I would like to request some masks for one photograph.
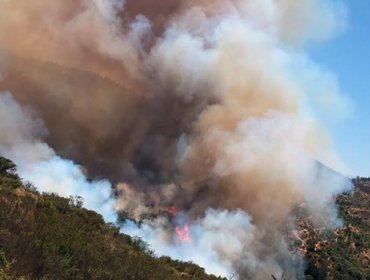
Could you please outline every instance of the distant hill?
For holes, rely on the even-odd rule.
[[[329,280],[350,280],[354,279],[365,280],[370,280],[370,178],[357,178],[353,180],[354,185],[354,189],[352,193],[339,195],[336,200],[338,205],[341,217],[344,223],[342,227],[333,232],[329,232],[324,229],[316,228],[311,225],[309,219],[303,216],[298,218],[301,230],[299,236],[302,242],[297,242],[296,246],[300,247],[306,258],[307,264],[306,275],[306,279]]]
[[[39,194],[31,184],[22,182],[16,173],[15,165],[10,161],[0,157],[0,280],[20,279],[25,280],[41,279],[46,280],[68,279],[75,280],[83,279],[120,280],[165,280],[190,279],[209,280],[224,279],[208,275],[204,272],[203,268],[191,263],[176,261],[166,257],[157,258],[143,241],[121,233],[113,224],[105,224],[101,215],[83,208],[81,199],[77,197],[68,199],[60,197],[55,194]]]

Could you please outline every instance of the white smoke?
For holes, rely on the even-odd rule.
[[[0,154],[13,160],[18,166],[18,172],[21,177],[31,182],[37,187],[39,191],[57,194],[64,197],[79,196],[83,198],[85,207],[94,210],[103,215],[107,222],[116,222],[115,206],[115,202],[112,196],[112,189],[111,184],[107,181],[88,181],[81,168],[71,161],[59,157],[42,139],[47,133],[41,120],[34,119],[31,114],[24,109],[15,101],[10,93],[0,93]]]

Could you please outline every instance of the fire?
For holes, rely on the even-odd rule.
[[[173,206],[169,208],[168,211],[172,216],[176,216],[178,213],[178,209],[174,206]]]
[[[189,242],[191,240],[189,232],[190,231],[190,227],[189,224],[185,224],[183,227],[177,226],[175,229],[175,231],[179,239],[183,242]]]

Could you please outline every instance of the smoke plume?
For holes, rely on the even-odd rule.
[[[295,0],[162,0],[92,0],[32,0],[24,2],[0,0],[0,70],[2,74],[0,102],[0,153],[14,160],[19,166],[21,175],[34,183],[42,190],[56,192],[62,195],[81,195],[85,200],[85,206],[100,211],[108,221],[115,221],[118,214],[129,219],[121,230],[141,237],[149,243],[157,253],[195,262],[205,267],[208,272],[240,279],[266,279],[284,273],[290,279],[301,279],[304,265],[302,256],[290,249],[286,241],[285,232],[294,228],[290,218],[292,210],[303,202],[318,225],[333,228],[340,225],[332,197],[349,188],[346,181],[323,165],[339,170],[344,168],[331,146],[329,137],[317,116],[319,112],[337,108],[332,116],[345,114],[348,109],[346,100],[340,93],[335,79],[309,59],[304,51],[306,46],[329,39],[346,27],[346,9],[339,1]]]

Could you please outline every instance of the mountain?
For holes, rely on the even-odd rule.
[[[40,194],[30,183],[23,183],[16,173],[16,167],[12,162],[0,157],[0,279],[4,280],[63,279],[96,279],[107,280],[111,279],[128,280],[166,279],[170,280],[185,279],[213,280],[222,279],[206,274],[204,269],[192,263],[182,262],[165,257],[157,258],[143,240],[119,233],[119,229],[115,225],[104,223],[102,216],[94,212],[83,208],[81,197],[63,198],[51,193]]]

